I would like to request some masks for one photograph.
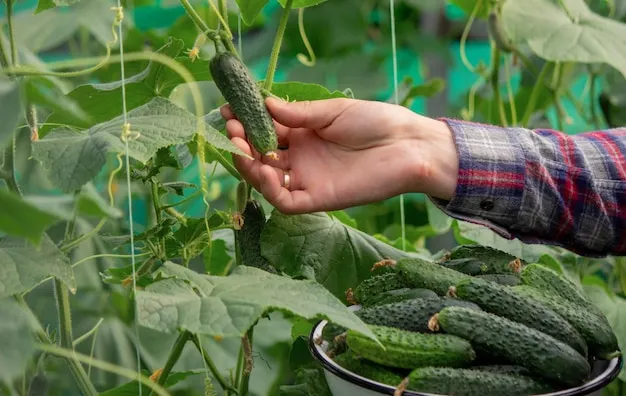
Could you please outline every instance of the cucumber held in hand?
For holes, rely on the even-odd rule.
[[[263,96],[251,76],[246,66],[233,53],[226,51],[221,43],[216,43],[216,55],[210,61],[210,71],[216,85],[230,106],[233,113],[242,124],[248,140],[251,144],[260,154],[273,159],[277,159],[278,140],[273,120],[266,107]]]
[[[551,382],[556,382],[569,386],[577,386],[583,384],[589,377],[591,373],[591,368],[588,362],[583,356],[570,346],[544,333],[517,322],[483,311],[474,310],[463,307],[446,307],[432,318],[430,326],[431,330],[438,331],[461,337],[470,341],[472,345],[476,345],[504,358],[512,364],[526,367],[533,375]]]

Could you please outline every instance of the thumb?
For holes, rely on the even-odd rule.
[[[345,98],[338,98],[310,101],[288,102],[269,97],[266,100],[267,108],[274,119],[281,124],[293,128],[301,128],[320,129],[329,126],[349,105],[352,100]]]

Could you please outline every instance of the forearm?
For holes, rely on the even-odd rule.
[[[542,130],[535,131],[519,128],[502,128],[453,120],[443,119],[452,132],[458,153],[458,175],[454,195],[449,199],[432,198],[434,202],[449,215],[458,219],[485,225],[506,238],[516,237],[527,243],[544,243],[558,245],[584,255],[626,255],[626,129],[591,133],[569,136],[559,132]]]

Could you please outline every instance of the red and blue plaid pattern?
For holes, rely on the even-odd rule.
[[[626,128],[569,135],[553,130],[532,130],[521,128],[506,128],[450,119],[441,119],[452,129],[460,159],[457,189],[451,201],[432,200],[451,217],[486,226],[507,239],[517,238],[526,243],[550,244],[563,247],[579,254],[589,256],[626,255]]]

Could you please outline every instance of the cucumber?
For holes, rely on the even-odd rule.
[[[583,356],[570,346],[540,331],[488,312],[474,310],[463,307],[446,307],[433,317],[430,328],[436,331],[441,329],[446,333],[458,336],[470,341],[472,345],[479,345],[496,355],[504,358],[512,364],[525,367],[534,375],[550,382],[554,381],[569,386],[579,386],[589,379],[591,369],[588,362]]]
[[[465,274],[474,276],[484,274],[486,274],[489,268],[486,264],[479,260],[472,258],[460,258],[458,259],[452,259],[441,263],[444,267],[452,269]]]
[[[485,372],[491,372],[511,374],[520,375],[525,375],[530,376],[531,374],[529,370],[522,366],[515,365],[499,364],[492,365],[487,365],[473,366],[469,369],[476,370]]]
[[[357,355],[376,363],[391,367],[409,369],[426,366],[437,366],[458,367],[469,366],[475,357],[475,353],[468,341],[462,338],[448,334],[427,334],[412,332],[390,327],[370,325],[372,331],[384,348],[373,340],[353,330],[348,330],[346,338],[347,347]]]
[[[400,288],[402,289],[389,290],[372,297],[367,300],[367,304],[363,303],[363,306],[368,307],[379,305],[389,304],[413,299],[438,299],[439,297],[433,290],[417,288],[413,289],[409,288]]]
[[[243,225],[240,230],[234,230],[235,234],[239,241],[242,263],[243,265],[255,267],[271,273],[277,273],[276,269],[261,254],[260,237],[266,223],[266,219],[264,211],[261,205],[258,201],[252,199],[247,201],[245,208],[242,214],[243,220]]]
[[[236,55],[225,50],[222,43],[216,43],[216,55],[211,60],[209,66],[213,80],[221,93],[229,104],[233,113],[242,124],[248,140],[253,147],[262,155],[277,159],[278,140],[273,120],[265,105],[264,99],[259,88],[255,83],[246,66],[240,61]]]
[[[599,357],[605,359],[611,359],[620,355],[619,348],[616,336],[605,316],[601,313],[599,314],[594,311],[581,308],[579,305],[566,300],[560,296],[550,293],[543,293],[533,287],[525,285],[513,286],[514,290],[519,293],[535,299],[559,314],[576,328],[586,342],[588,346],[590,356]]]
[[[425,367],[415,369],[409,374],[407,389],[431,394],[462,396],[525,396],[546,393],[553,391],[552,387],[542,381],[527,376],[496,372],[478,371],[473,369],[455,368]]]
[[[447,256],[447,260],[442,263],[453,260],[466,259],[473,259],[482,262],[486,268],[483,269],[482,273],[487,274],[503,274],[518,273],[524,265],[528,265],[525,261],[503,251],[486,246],[478,245],[460,245],[451,250]]]
[[[534,287],[543,292],[549,292],[558,295],[567,300],[585,307],[590,307],[595,310],[597,309],[581,288],[580,288],[573,282],[549,268],[537,263],[533,263],[524,268],[521,274],[522,283]]]
[[[475,277],[485,280],[507,286],[513,286],[521,284],[521,280],[520,276],[512,274],[486,274],[482,275],[478,275]]]
[[[408,287],[417,288],[424,288],[432,290],[440,296],[444,296],[447,292],[450,286],[454,285],[463,279],[469,278],[470,276],[429,261],[411,257],[412,258],[403,258],[389,265],[399,276]]]
[[[477,305],[471,302],[452,298],[437,297],[430,299],[417,298],[389,304],[379,305],[360,309],[354,313],[364,322],[371,325],[381,325],[416,332],[429,333],[428,322],[431,317],[442,309],[447,306],[463,306],[475,309],[480,309]]]
[[[373,381],[392,386],[397,386],[405,378],[392,369],[388,367],[375,363],[359,357],[349,350],[348,351],[337,356],[333,359],[338,365],[351,372],[358,375]]]
[[[371,305],[370,303],[370,299],[374,299],[383,292],[406,287],[404,283],[396,273],[390,272],[379,275],[375,275],[360,282],[358,286],[354,289],[353,296],[355,302],[365,306]]]
[[[461,281],[451,289],[458,298],[473,302],[478,305],[485,311],[525,325],[547,334],[571,346],[584,356],[587,357],[587,345],[577,330],[566,320],[557,313],[537,300],[517,292],[510,287],[476,278],[472,278]]]

